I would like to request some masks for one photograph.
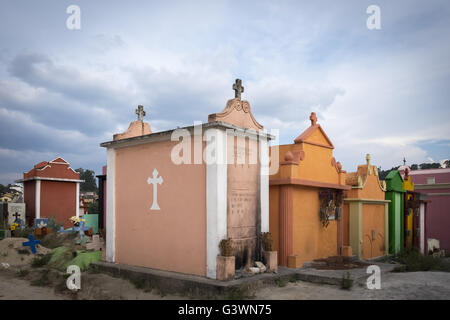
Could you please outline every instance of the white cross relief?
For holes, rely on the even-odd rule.
[[[158,177],[158,172],[156,168],[153,171],[153,178],[149,177],[147,181],[148,184],[153,184],[153,202],[151,207],[150,210],[160,210],[160,208],[157,201],[157,185],[163,183],[163,179],[160,175],[160,177]]]

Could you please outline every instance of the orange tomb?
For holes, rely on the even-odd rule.
[[[389,244],[388,207],[389,200],[385,200],[386,183],[379,180],[377,167],[370,164],[370,155],[367,153],[366,158],[367,163],[364,165],[359,165],[356,172],[347,173],[346,182],[352,189],[345,192],[343,216],[344,228],[344,246],[351,246],[353,254],[358,256],[359,259],[369,259],[379,257],[387,254],[388,244]]]
[[[272,153],[279,147],[280,169],[276,174],[270,176],[269,206],[270,216],[270,228],[274,241],[274,250],[278,250],[279,264],[283,266],[300,267],[303,262],[340,254],[343,243],[343,229],[341,216],[342,208],[343,191],[351,188],[345,184],[346,173],[342,170],[342,166],[333,156],[334,146],[318,123],[314,112],[310,116],[311,126],[295,139],[293,144],[276,146],[271,148]]]

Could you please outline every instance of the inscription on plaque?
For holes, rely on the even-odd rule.
[[[256,195],[254,192],[250,192],[248,189],[238,190],[234,189],[236,190],[232,190],[229,200],[230,207],[230,211],[229,211],[232,215],[236,214],[243,215],[250,215],[254,213],[256,209]]]

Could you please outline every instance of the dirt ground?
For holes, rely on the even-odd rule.
[[[21,244],[29,240],[25,238],[7,238],[0,241],[0,263],[7,263],[12,266],[16,266],[29,265],[35,256],[31,252],[30,247],[25,247]],[[50,250],[38,244],[36,247],[36,254],[41,255],[50,252]]]
[[[28,240],[24,238],[9,238],[0,241],[0,299],[15,299],[26,300],[31,299],[58,300],[62,299],[111,300],[157,300],[166,299],[177,300],[190,298],[185,296],[171,295],[165,295],[156,288],[144,289],[139,288],[141,283],[134,284],[127,280],[92,271],[82,273],[81,282],[81,290],[75,293],[66,288],[66,274],[53,268],[46,266],[35,268],[31,267],[31,261],[35,257],[28,248],[22,247],[22,242]],[[382,274],[380,290],[370,290],[364,285],[356,283],[350,290],[344,290],[337,286],[311,283],[302,281],[292,282],[285,282],[259,289],[253,292],[252,298],[273,300],[280,299],[298,300],[311,299],[352,299],[356,300],[367,299],[392,299],[396,300],[411,299],[450,299],[450,272],[427,272],[391,272]],[[335,270],[339,261],[316,261],[317,267],[327,269],[332,265]],[[36,252],[42,256],[50,250],[39,245]],[[58,241],[70,241],[63,234]]]
[[[450,299],[450,273],[442,272],[413,272],[411,273],[390,273],[383,275],[380,290],[369,290],[364,286],[356,284],[349,290],[342,290],[337,286],[311,283],[300,281],[289,283],[282,287],[275,285],[260,289],[255,292],[254,299],[273,300],[305,300],[309,299],[338,300],[365,300],[392,299],[396,300],[425,299],[433,300],[438,299]],[[75,295],[63,286],[64,278],[60,281],[62,285],[54,290],[48,286],[35,286],[31,285],[36,273],[42,272],[43,269],[33,269],[26,277],[19,278],[17,269],[11,268],[6,269],[0,267],[0,299],[19,299],[23,300],[34,299],[49,299],[58,300],[65,299],[132,300],[156,300],[167,299],[171,300],[188,299],[187,297],[161,294],[158,289],[154,289],[149,292],[135,287],[130,281],[99,273],[95,274],[84,272],[81,281],[81,290]]]
[[[388,273],[383,275],[381,279],[381,289],[377,290],[376,289],[370,290],[364,285],[356,284],[349,290],[345,290],[333,285],[315,284],[306,282],[298,281],[294,283],[289,283],[284,287],[275,287],[265,288],[256,293],[255,299],[284,300],[306,300],[310,299],[331,300],[413,300],[418,299],[433,300],[450,299],[450,273],[446,272],[434,272],[428,271],[428,272]]]
[[[56,276],[53,272],[50,277],[53,285],[32,285],[33,281],[39,278],[39,273],[47,269],[42,268],[36,269],[25,269],[30,271],[26,276],[20,277],[17,272],[21,269],[11,268],[5,269],[0,266],[0,300],[34,300],[38,299],[47,300],[71,300],[75,299],[82,300],[160,300],[169,299],[173,300],[185,298],[177,296],[167,296],[159,293],[157,289],[147,292],[141,289],[137,289],[130,281],[103,274],[92,274],[85,272],[82,273],[81,284],[81,290],[74,294],[65,287],[65,279],[62,277],[57,281]],[[60,284],[54,288],[56,282]]]

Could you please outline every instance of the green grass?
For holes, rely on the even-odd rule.
[[[69,248],[65,247],[59,247],[51,250],[51,258],[48,263],[50,265],[56,268],[61,271],[65,271],[69,265],[75,265],[79,266],[82,271],[87,270],[90,266],[92,262],[96,262],[101,260],[101,251],[85,252],[80,250],[71,252]]]
[[[297,276],[294,274],[290,276],[289,281],[289,282],[294,283],[297,281]]]
[[[49,275],[50,269],[46,269],[41,271],[41,276],[37,279],[32,281],[31,284],[33,286],[47,286],[51,283],[49,277]]]
[[[284,279],[279,279],[275,280],[276,285],[279,287],[285,287],[287,285],[288,281]]]
[[[24,277],[28,275],[29,274],[29,270],[21,269],[18,271],[17,272],[17,276],[20,277]]]
[[[140,276],[135,276],[130,279],[130,283],[131,281],[137,289],[142,289],[146,288],[146,279],[144,277]]]
[[[48,264],[52,256],[51,252],[42,256],[36,256],[32,261],[31,266],[35,268],[42,267]]]
[[[227,300],[242,300],[251,298],[254,296],[247,287],[233,287],[227,291],[224,298]]]
[[[347,273],[343,274],[341,281],[341,286],[340,284],[341,289],[348,290],[349,290],[352,288],[353,284],[353,279],[351,279],[351,275],[350,272],[345,272]]]
[[[414,249],[408,249],[396,255],[393,259],[397,262],[402,264],[402,266],[397,267],[392,271],[397,272],[407,272],[430,271],[437,271],[450,272],[450,262],[438,257],[434,257],[431,255],[423,256],[418,250]]]

